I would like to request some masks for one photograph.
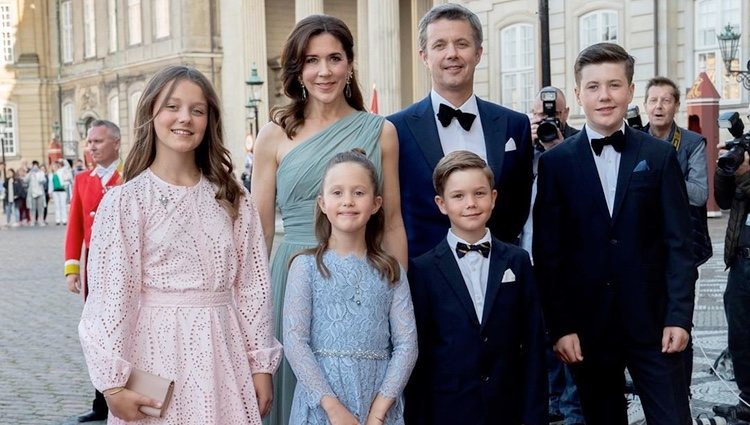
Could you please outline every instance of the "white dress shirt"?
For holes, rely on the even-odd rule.
[[[595,163],[610,215],[612,217],[620,164],[621,154],[614,149],[611,145],[604,146],[600,155],[598,157],[591,146],[591,140],[602,138],[609,135],[604,135],[600,134],[586,126],[585,130],[588,137],[590,147]],[[620,129],[625,135],[625,125],[624,120]]]
[[[117,169],[118,163],[119,165],[119,160],[116,160],[107,167],[103,167],[99,165],[95,167],[94,171],[99,177],[101,181],[102,187],[106,187],[106,183],[111,179]]]
[[[470,251],[459,259],[455,249],[458,242],[470,244],[457,236],[449,229],[447,236],[447,241],[456,260],[469,293],[472,299],[479,323],[482,321],[483,309],[487,285],[491,251],[487,258],[486,258],[476,251]],[[491,232],[487,229],[483,238],[473,244],[479,244],[487,241],[491,243]]]
[[[477,104],[476,98],[473,94],[462,106],[456,106],[445,99],[432,89],[431,94],[432,106],[440,140],[444,155],[457,150],[466,150],[474,153],[481,157],[483,160],[487,161],[486,146],[480,117]],[[437,114],[441,103],[464,112],[475,114],[476,116],[469,131],[464,130],[456,119],[453,119],[447,127],[443,127],[437,117]]]

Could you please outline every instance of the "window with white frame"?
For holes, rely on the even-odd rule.
[[[15,27],[13,22],[12,11],[10,3],[6,1],[0,2],[0,35],[2,38],[2,55],[0,55],[0,63],[6,64],[10,64],[15,62],[14,48],[15,44]]]
[[[63,149],[63,155],[66,157],[76,157],[78,153],[77,150],[79,135],[77,131],[76,124],[74,105],[72,101],[65,101],[62,106],[62,127]]]
[[[115,52],[117,49],[117,11],[116,0],[108,0],[108,7],[107,9],[108,13],[109,35],[109,52]]]
[[[95,4],[94,0],[83,0],[83,18],[84,40],[84,58],[90,58],[96,56],[96,39],[95,22],[96,18],[95,13]]]
[[[141,9],[141,0],[127,0],[128,8],[128,39],[129,45],[133,45],[140,44],[142,41]]]
[[[617,43],[619,31],[618,24],[618,15],[617,11],[611,10],[597,10],[581,16],[579,20],[580,36],[580,50],[597,43],[602,42],[608,42]]]
[[[713,83],[723,100],[739,101],[741,96],[740,85],[734,76],[727,75],[716,36],[721,33],[726,25],[730,25],[736,33],[741,33],[741,0],[699,0],[695,2],[696,8],[695,54],[696,58],[696,72],[705,72]],[[731,69],[739,69],[741,61],[738,56],[731,64]],[[743,50],[738,49],[738,55]]]
[[[534,78],[535,50],[533,25],[527,24],[516,24],[505,28],[500,32],[501,54],[501,79],[502,89],[501,100],[502,104],[514,110],[526,112],[530,111],[534,96]]]
[[[169,11],[170,5],[170,0],[154,0],[154,21],[155,29],[154,34],[156,39],[168,37],[170,34],[170,15]]]
[[[6,157],[9,156],[14,156],[18,155],[19,149],[18,151],[16,132],[16,106],[12,104],[5,104],[0,109],[0,113],[5,118],[6,122],[4,127],[0,127],[0,139],[2,142],[2,148]]]
[[[119,126],[119,96],[116,94],[109,97],[108,102],[108,119],[112,122]]]
[[[71,0],[61,2],[61,39],[62,61],[65,63],[73,63],[73,35],[72,12]]]

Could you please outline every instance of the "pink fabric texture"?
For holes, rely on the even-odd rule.
[[[215,199],[216,188],[204,177],[193,187],[172,186],[147,170],[133,180],[108,192],[99,207],[93,229],[89,263],[90,292],[79,327],[79,334],[92,382],[99,391],[124,385],[133,367],[176,380],[173,399],[163,419],[147,418],[141,424],[261,424],[251,374],[275,372],[281,358],[281,344],[273,337],[272,310],[267,255],[256,207],[249,193],[242,198],[239,216],[234,222]],[[110,414],[109,425],[125,423]]]

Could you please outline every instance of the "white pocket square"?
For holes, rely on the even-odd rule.
[[[516,144],[513,138],[511,138],[513,137],[509,138],[505,145],[505,151],[507,152],[516,150],[517,148]]]
[[[514,282],[516,281],[516,277],[512,270],[510,268],[506,270],[505,271],[502,278],[501,283],[509,283]]]

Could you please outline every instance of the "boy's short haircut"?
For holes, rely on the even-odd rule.
[[[625,67],[626,76],[629,84],[633,81],[635,59],[622,47],[613,43],[602,42],[589,46],[581,51],[576,59],[574,67],[574,72],[576,84],[580,85],[582,69],[588,65],[607,63],[622,63]]]
[[[651,87],[658,86],[656,87],[664,86],[668,86],[672,89],[672,93],[675,103],[680,103],[680,92],[675,82],[667,77],[660,76],[656,76],[648,81],[645,91],[645,99],[648,100],[648,92]]]
[[[492,171],[485,161],[479,156],[472,152],[464,150],[458,150],[445,155],[438,163],[435,168],[433,174],[433,185],[438,196],[443,196],[444,187],[447,180],[451,174],[457,171],[471,169],[479,169],[483,171],[487,178],[491,189],[494,185],[494,175]]]

